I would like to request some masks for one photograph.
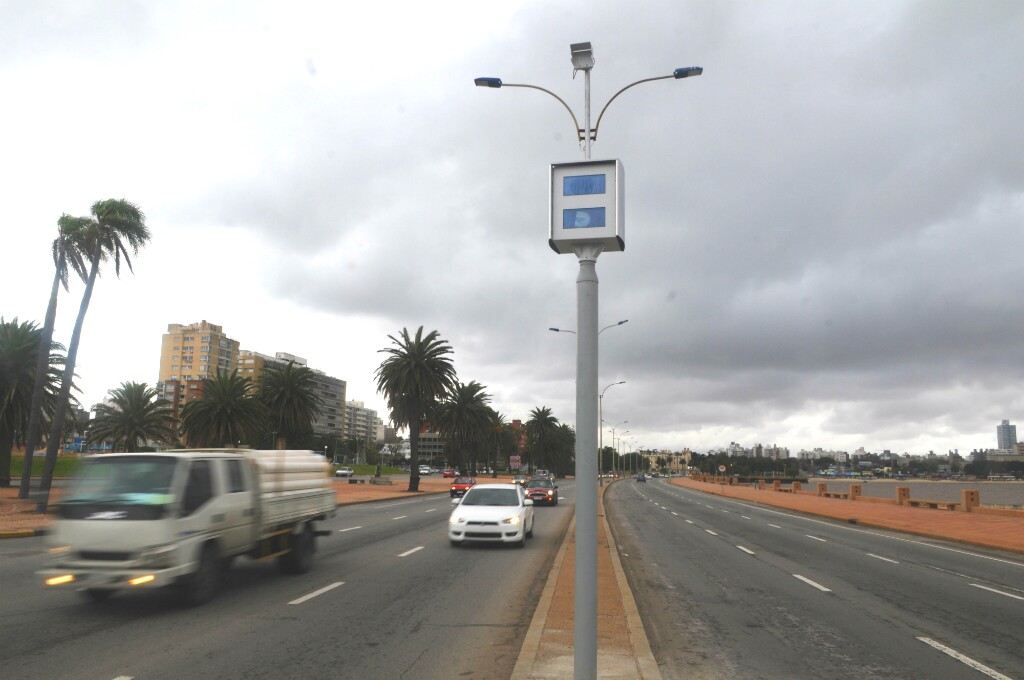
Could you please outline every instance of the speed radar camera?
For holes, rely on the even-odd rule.
[[[624,173],[622,163],[616,159],[563,163],[550,165],[550,216],[549,245],[558,254],[573,253],[576,246],[600,243],[603,252],[624,251]]]

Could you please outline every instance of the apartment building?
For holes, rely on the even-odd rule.
[[[167,333],[162,336],[158,389],[162,397],[171,403],[174,416],[178,416],[184,404],[197,398],[202,379],[221,371],[229,372],[236,369],[239,352],[239,342],[228,337],[220,326],[203,321],[190,324],[169,324]]]
[[[378,416],[375,410],[366,408],[364,402],[351,400],[346,403],[345,412],[345,424],[343,430],[343,441],[356,440],[367,442],[384,442],[384,428],[382,420]]]

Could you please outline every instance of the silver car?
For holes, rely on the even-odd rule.
[[[498,543],[510,543],[524,548],[526,538],[532,537],[534,524],[533,501],[525,497],[521,487],[515,484],[479,484],[469,489],[460,499],[453,499],[454,508],[449,518],[449,540],[454,547],[467,542]]]

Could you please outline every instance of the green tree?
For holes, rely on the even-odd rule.
[[[561,422],[554,430],[551,438],[549,468],[557,476],[564,476],[575,469],[575,453],[576,437],[574,429],[568,425]]]
[[[42,409],[47,417],[52,416],[57,397],[60,372],[64,359],[60,352],[64,347],[52,342],[43,374],[43,380],[36,380],[35,360],[41,340],[42,332],[31,322],[19,322],[17,318],[9,322],[0,317],[0,487],[9,487],[11,482],[11,455],[14,444],[22,441],[29,424],[33,390],[36,383],[40,384],[43,390]],[[26,455],[26,465],[31,464]]]
[[[257,384],[260,399],[265,406],[270,424],[275,427],[276,447],[280,449],[287,448],[288,441],[304,437],[312,433],[313,423],[325,403],[317,394],[315,373],[308,367],[290,361],[284,365],[268,365]]]
[[[542,406],[533,409],[530,413],[530,417],[526,424],[527,432],[530,443],[531,456],[528,461],[528,473],[531,473],[536,465],[542,465],[549,466],[548,445],[560,422],[553,415],[550,407]]]
[[[409,491],[418,491],[419,480],[418,467],[420,429],[427,415],[431,413],[438,399],[455,386],[456,373],[451,360],[452,347],[433,330],[424,337],[422,325],[416,332],[415,337],[411,337],[407,328],[403,328],[399,337],[388,335],[394,346],[378,350],[388,355],[377,368],[375,374],[378,392],[385,396],[390,414],[390,420],[397,427],[407,427],[409,431],[410,455],[410,472]]]
[[[90,303],[101,262],[113,258],[116,275],[120,275],[121,259],[133,271],[129,251],[134,255],[149,241],[150,233],[141,210],[133,204],[123,199],[108,199],[94,203],[91,209],[91,218],[87,218],[82,236],[90,269],[68,350],[61,390],[47,443],[46,458],[41,485],[43,496],[40,506],[41,512],[46,510],[57,454],[63,438],[64,423],[84,321]]]
[[[111,443],[112,451],[137,452],[141,444],[151,441],[163,444],[171,444],[177,441],[177,424],[169,402],[160,398],[158,391],[145,383],[125,382],[119,387],[109,391],[110,403],[97,405],[95,417],[89,429],[87,440],[89,444],[107,442]]]
[[[251,378],[240,376],[236,371],[218,373],[202,380],[199,398],[185,404],[181,411],[181,431],[188,445],[199,447],[233,447],[239,442],[249,442],[259,436],[265,428],[267,409],[257,395]]]
[[[449,455],[449,460],[463,473],[470,472],[475,473],[477,447],[486,437],[491,427],[491,410],[488,404],[491,397],[484,392],[484,387],[475,381],[468,383],[456,382],[454,386],[442,401],[435,408],[432,418],[432,423],[446,440],[446,451]],[[467,454],[472,452],[473,456],[467,459]]]
[[[64,214],[58,220],[58,235],[51,245],[55,268],[55,272],[37,353],[35,375],[46,375],[50,366],[51,348],[60,285],[68,292],[69,271],[73,269],[84,282],[86,277],[84,232],[89,218],[79,218]],[[44,404],[50,380],[37,380],[33,387],[29,421],[26,432],[24,460],[19,494],[20,498],[27,498],[29,493],[33,455],[38,444],[44,419]],[[51,409],[47,417],[53,417]],[[51,408],[54,400],[50,400]]]
[[[507,465],[507,456],[515,452],[515,443],[514,434],[505,416],[492,408],[489,411],[489,435],[486,448],[492,451],[491,470],[491,477],[496,479],[500,461],[504,461]]]

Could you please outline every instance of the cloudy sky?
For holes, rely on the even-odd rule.
[[[626,250],[599,258],[601,326],[630,320],[602,334],[599,387],[625,380],[604,394],[604,419],[625,433],[625,446],[704,450],[730,444],[922,453],[994,447],[999,420],[1024,421],[1024,329],[1020,283],[1024,249],[1023,4],[1014,0],[828,3],[807,1],[507,2],[366,3],[308,2],[58,2],[0,1],[0,183],[7,205],[0,234],[4,265],[0,315],[42,321],[52,274],[50,247],[60,214],[85,215],[95,200],[124,197],[144,209],[153,239],[119,280],[110,270],[97,284],[77,364],[85,403],[92,405],[125,380],[156,382],[161,338],[169,323],[216,322],[245,349],[296,354],[348,383],[348,396],[386,413],[372,377],[389,337],[405,327],[435,329],[452,345],[459,379],[486,384],[494,406],[511,420],[545,404],[565,423],[575,422],[575,337],[546,329],[575,327],[577,260],[547,247],[548,165],[583,158],[567,111],[542,91],[474,88],[477,75],[552,89],[583,116],[583,76],[572,77],[569,43],[593,43],[592,100],[595,114],[621,86],[684,66],[703,65],[703,77],[645,83],[616,98],[603,119],[592,157],[621,159],[626,171]],[[83,286],[61,296],[57,339],[67,343]]]

